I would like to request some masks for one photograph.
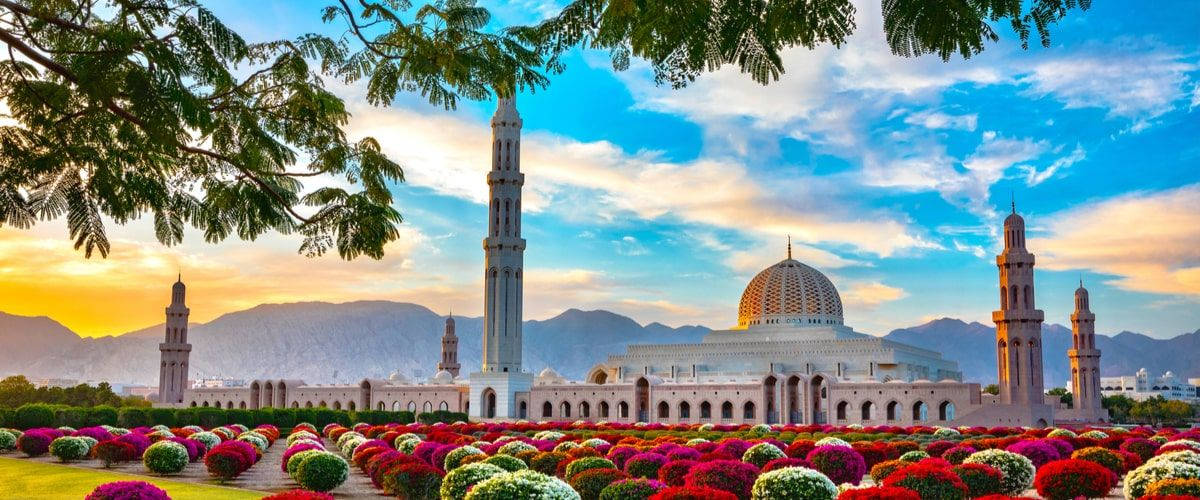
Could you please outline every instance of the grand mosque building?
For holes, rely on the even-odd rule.
[[[861,333],[844,324],[843,303],[833,283],[820,271],[792,258],[790,242],[784,259],[762,270],[749,282],[740,299],[736,327],[708,333],[699,343],[633,345],[591,368],[583,381],[566,380],[549,367],[535,375],[522,366],[522,313],[525,241],[521,235],[521,194],[525,176],[520,170],[521,119],[512,99],[501,99],[492,121],[489,221],[485,240],[483,351],[480,370],[460,375],[453,319],[448,317],[435,377],[415,382],[395,374],[390,379],[365,379],[356,385],[313,385],[287,378],[256,380],[240,388],[187,388],[187,315],[184,283],[176,282],[167,312],[166,341],[161,345],[160,406],[267,407],[410,410],[418,413],[439,410],[462,411],[477,419],[583,420],[616,422],[913,425],[1007,425],[1044,426],[1059,422],[1095,422],[1108,420],[1100,406],[1099,353],[1094,344],[1094,319],[1083,284],[1075,293],[1074,346],[1069,352],[1075,408],[1066,409],[1044,394],[1041,333],[1043,312],[1035,307],[1034,256],[1026,250],[1024,221],[1014,209],[1004,222],[1004,250],[998,257],[1000,308],[991,314],[997,327],[998,395],[983,394],[978,382],[963,381],[958,365],[937,352]]]

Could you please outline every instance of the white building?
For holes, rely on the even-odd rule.
[[[1111,377],[1101,377],[1101,391],[1104,396],[1123,395],[1139,401],[1145,400],[1157,396],[1169,399],[1183,400],[1191,403],[1200,403],[1200,388],[1197,384],[1200,379],[1182,380],[1169,370],[1160,376],[1152,376],[1145,368],[1141,368],[1135,375]]]

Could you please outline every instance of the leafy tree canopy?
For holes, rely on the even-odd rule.
[[[167,246],[180,242],[188,226],[201,230],[207,242],[219,242],[232,235],[250,241],[267,232],[302,235],[301,252],[312,257],[334,249],[343,258],[382,257],[385,244],[399,237],[400,212],[394,207],[389,185],[404,180],[402,167],[385,156],[375,138],[348,139],[343,129],[350,117],[342,100],[325,88],[322,74],[353,82],[365,79],[368,102],[386,106],[401,93],[417,93],[434,105],[455,108],[460,99],[480,100],[549,85],[547,74],[563,71],[561,55],[577,47],[610,51],[615,69],[627,69],[631,56],[649,60],[660,83],[682,87],[701,74],[733,63],[760,84],[778,79],[784,70],[779,52],[789,47],[844,43],[853,30],[855,9],[849,0],[574,0],[555,16],[533,26],[489,29],[490,14],[471,0],[442,0],[416,7],[407,0],[338,0],[321,11],[323,20],[345,26],[341,38],[309,34],[294,39],[249,43],[194,0],[0,0],[0,40],[8,49],[8,59],[0,63],[0,97],[16,125],[0,125],[0,225],[28,228],[40,220],[65,218],[74,246],[88,256],[109,254],[106,219],[122,224],[144,216],[152,217],[158,240]],[[1091,0],[884,0],[882,4],[887,41],[897,55],[973,56],[1000,37],[991,26],[1005,20],[1025,45],[1035,31],[1043,46],[1049,43],[1049,27],[1075,8],[1087,9]]]

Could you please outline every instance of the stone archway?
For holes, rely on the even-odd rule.
[[[778,423],[778,405],[776,399],[777,388],[779,384],[776,376],[770,375],[764,379],[763,386],[764,415],[764,419],[765,423],[770,424]]]
[[[496,392],[490,387],[484,390],[482,394],[481,406],[482,410],[482,416],[488,419],[492,419],[496,417]]]
[[[826,378],[822,375],[816,375],[809,381],[809,397],[811,420],[811,424],[824,424],[827,420],[827,416],[824,403],[828,400],[828,394],[826,384]]]
[[[640,377],[637,381],[635,387],[635,404],[637,412],[636,418],[638,422],[647,422],[649,417],[649,381],[644,377]]]
[[[803,415],[801,410],[803,406],[801,398],[800,384],[801,380],[799,376],[794,375],[789,377],[786,383],[785,398],[787,402],[787,423],[792,424],[799,424],[803,422]]]

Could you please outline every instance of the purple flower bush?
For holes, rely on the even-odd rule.
[[[171,500],[165,491],[152,484],[142,481],[118,481],[99,485],[85,497],[85,500]]]
[[[848,483],[858,485],[866,471],[865,461],[861,455],[852,448],[834,445],[825,445],[816,448],[809,452],[806,458],[813,466],[817,470],[829,477],[835,484]]]
[[[1026,440],[1024,441],[1019,441],[1007,447],[1006,451],[1012,452],[1026,457],[1033,463],[1035,467],[1040,467],[1052,461],[1059,460],[1061,457],[1057,448],[1049,443],[1041,440]]]

